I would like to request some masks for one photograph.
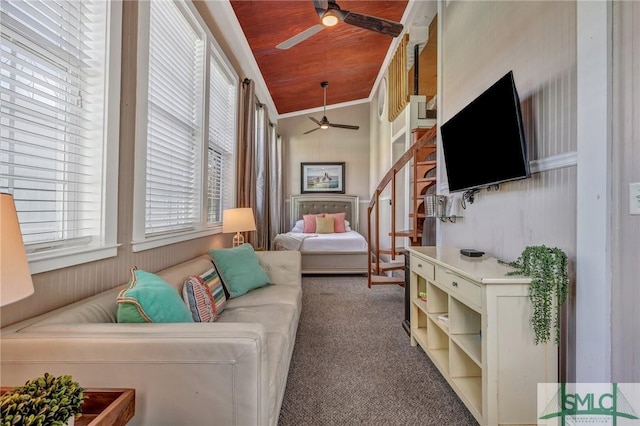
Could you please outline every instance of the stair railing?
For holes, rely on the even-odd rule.
[[[396,208],[395,185],[397,173],[401,171],[408,162],[413,159],[416,165],[416,158],[419,149],[423,148],[430,144],[432,140],[436,138],[437,130],[435,125],[429,129],[413,144],[409,148],[393,165],[387,172],[381,180],[375,190],[368,207],[368,263],[369,267],[368,271],[368,287],[371,287],[372,275],[372,270],[380,271],[380,242],[379,199],[381,194],[390,183],[393,185],[391,189],[391,248],[390,248],[392,259],[395,259],[396,243],[395,212]],[[372,228],[372,214],[375,208],[375,250],[373,249],[371,242]],[[417,225],[417,211],[414,210],[417,203],[413,202],[414,232],[417,232],[416,223]],[[417,195],[416,177],[414,172],[413,184],[414,186],[414,197]],[[375,260],[372,258],[375,251]]]

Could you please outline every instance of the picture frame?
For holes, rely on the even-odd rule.
[[[330,193],[345,194],[345,162],[307,162],[301,164],[301,194],[318,193]]]

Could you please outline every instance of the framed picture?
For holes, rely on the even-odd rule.
[[[345,162],[326,162],[322,163],[318,162],[301,163],[301,193],[336,193],[345,194]]]

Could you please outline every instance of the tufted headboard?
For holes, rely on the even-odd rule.
[[[330,194],[304,194],[300,195],[293,195],[290,202],[291,210],[290,218],[292,227],[296,220],[302,219],[303,215],[307,214],[330,213],[335,213],[346,212],[346,218],[350,223],[351,228],[355,231],[359,231],[359,197],[354,195]]]

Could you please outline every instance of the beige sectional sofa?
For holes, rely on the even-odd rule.
[[[105,387],[134,388],[136,392],[135,415],[129,425],[277,425],[301,309],[301,262],[299,252],[255,252],[272,284],[252,291],[240,297],[229,300],[218,321],[213,323],[121,324],[116,322],[116,297],[124,285],[51,312],[1,329],[1,386],[14,386],[47,372],[56,375],[70,374],[85,388]],[[179,291],[187,276],[204,273],[212,264],[209,254],[196,258],[157,273]]]

